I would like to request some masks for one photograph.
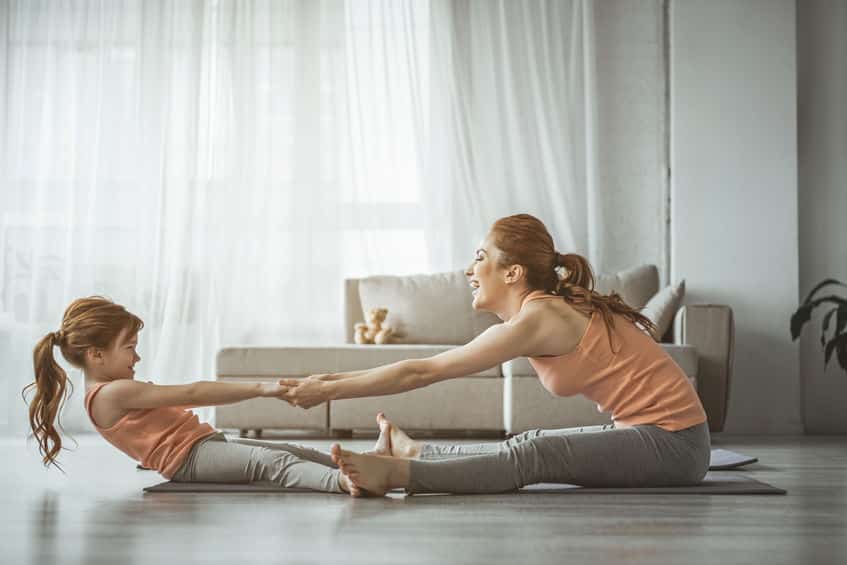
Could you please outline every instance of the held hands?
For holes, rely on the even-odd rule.
[[[312,375],[304,379],[281,379],[277,382],[281,387],[285,387],[287,391],[281,398],[288,401],[291,404],[306,409],[313,407],[330,400],[330,388],[331,374],[318,374]]]

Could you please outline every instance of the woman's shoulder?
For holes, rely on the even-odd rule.
[[[575,349],[586,333],[592,320],[592,315],[584,312],[567,303],[563,298],[554,295],[550,295],[559,300],[536,300],[527,304],[522,313],[524,323],[536,329],[538,338],[535,347],[539,356],[557,356],[569,353]]]

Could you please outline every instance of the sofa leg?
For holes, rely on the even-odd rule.
[[[343,439],[352,439],[353,435],[353,429],[331,429],[329,434],[333,437]]]
[[[242,438],[246,438],[248,434],[248,430],[244,429],[240,429],[239,432],[239,437]]]
[[[256,429],[254,431],[256,439],[261,438],[263,429]]]

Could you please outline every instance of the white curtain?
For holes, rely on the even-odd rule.
[[[0,397],[0,422],[16,432],[27,427],[20,389],[32,380],[31,351],[36,339],[59,326],[63,309],[76,297],[99,293],[110,297],[144,318],[137,375],[161,384],[213,378],[215,353],[221,345],[342,342],[342,278],[376,273],[410,273],[430,270],[424,233],[419,155],[427,137],[428,6],[425,2],[146,0],[123,2],[3,2],[0,43],[2,114],[2,191],[0,195],[0,351],[4,392]],[[69,372],[77,389],[61,421],[67,430],[90,428],[82,408],[82,374]]]
[[[436,172],[450,175],[446,182],[434,185],[445,188],[445,194],[434,202],[442,207],[441,217],[445,219],[444,232],[451,235],[439,242],[441,255],[456,265],[469,258],[469,249],[482,239],[491,223],[499,217],[520,212],[528,212],[543,220],[561,251],[582,253],[593,263],[602,259],[598,256],[602,231],[598,229],[596,172],[594,24],[592,2],[523,0],[447,0],[433,2],[433,18],[446,25],[433,25],[433,60],[439,60],[437,81],[443,86],[432,104],[442,110],[435,117],[447,120],[432,127],[446,134],[449,166]]]
[[[32,379],[31,351],[36,339],[59,326],[63,309],[77,296],[106,294],[143,318],[138,376],[161,384],[213,378],[215,351],[225,345],[328,343],[342,342],[342,278],[350,276],[438,271],[466,266],[486,228],[499,216],[527,210],[546,221],[561,247],[591,255],[592,110],[590,2],[560,1],[161,0],[0,2],[0,233],[0,431],[24,432],[27,422],[19,390]],[[70,371],[76,390],[61,420],[65,430],[92,429],[82,409],[82,373]]]

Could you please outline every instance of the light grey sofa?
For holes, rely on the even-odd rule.
[[[224,381],[258,381],[364,369],[408,358],[427,357],[466,343],[492,324],[501,322],[495,315],[472,310],[470,289],[461,271],[402,277],[382,276],[345,280],[344,289],[346,344],[314,347],[264,347],[236,346],[220,349],[216,362],[216,379]],[[476,374],[396,395],[333,401],[308,410],[292,407],[273,399],[256,399],[216,408],[216,425],[220,428],[261,433],[262,429],[317,430],[335,435],[347,435],[354,430],[374,430],[376,413],[383,410],[402,428],[448,434],[482,432],[513,434],[532,428],[555,428],[609,423],[609,415],[597,411],[596,405],[583,397],[553,397],[541,385],[526,358],[519,358]],[[723,429],[733,360],[734,330],[732,311],[727,305],[682,305],[664,336],[662,346],[693,382],[705,406],[712,432]],[[617,291],[628,304],[641,309],[659,290],[658,271],[654,265],[643,265],[614,274],[597,276],[596,289],[602,293]],[[363,319],[363,312],[378,305],[389,308],[388,322],[401,332],[396,343],[389,345],[353,345],[353,326]]]

